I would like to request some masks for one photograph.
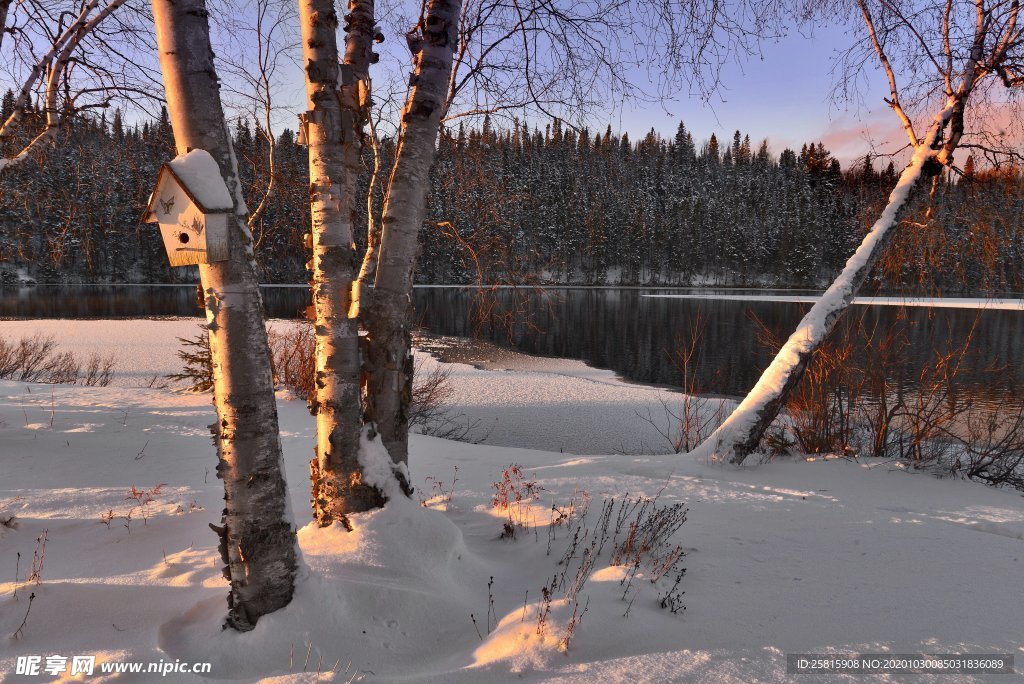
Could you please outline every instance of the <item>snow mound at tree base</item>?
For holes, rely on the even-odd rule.
[[[222,628],[226,607],[224,598],[204,600],[160,628],[160,647],[172,658],[191,661],[217,661],[226,672],[242,679],[299,671],[333,670],[337,662],[343,672],[354,654],[362,656],[359,663],[365,669],[381,675],[400,661],[440,665],[455,643],[462,641],[473,609],[467,587],[486,581],[487,568],[467,549],[458,527],[440,513],[428,509],[401,495],[392,499],[384,509],[352,516],[352,533],[337,525],[322,529],[311,523],[300,529],[298,537],[304,561],[293,601],[284,609],[261,618],[252,632],[243,634]]]

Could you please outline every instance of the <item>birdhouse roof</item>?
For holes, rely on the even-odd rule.
[[[232,211],[234,207],[234,203],[215,160],[206,150],[194,149],[187,153],[179,155],[169,162],[164,164],[161,168],[154,191],[149,200],[146,210],[147,217],[151,214],[158,190],[167,177],[173,178],[204,214]]]

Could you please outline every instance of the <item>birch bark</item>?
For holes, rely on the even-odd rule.
[[[408,462],[408,421],[412,387],[413,362],[411,350],[412,304],[411,298],[419,231],[425,217],[426,193],[453,62],[453,53],[458,43],[458,23],[462,0],[428,0],[419,24],[406,35],[415,58],[395,160],[386,191],[376,273],[371,300],[361,311],[367,331],[365,368],[367,375],[366,412],[394,462],[402,465]]]
[[[890,196],[886,207],[836,280],[808,312],[756,384],[728,419],[702,444],[691,453],[694,457],[741,464],[755,448],[801,379],[804,369],[853,299],[901,220],[901,215],[923,179],[935,177],[943,168],[953,166],[953,155],[963,140],[968,102],[986,77],[1004,72],[1009,64],[1017,63],[1022,36],[1017,24],[1018,4],[1013,0],[1007,13],[1000,7],[987,8],[980,0],[974,3],[974,31],[951,26],[952,2],[945,2],[944,17],[938,38],[942,45],[944,66],[935,58],[921,32],[897,10],[897,28],[911,35],[911,44],[920,44],[936,72],[928,77],[941,87],[946,99],[943,108],[936,114],[924,138],[919,138],[902,104],[894,64],[887,52],[885,37],[892,41],[894,28],[891,24],[882,34],[867,0],[857,0],[870,42],[889,83],[890,97],[886,101],[901,121],[914,155]],[[955,69],[956,60],[963,60],[960,67]]]
[[[902,174],[882,215],[869,232],[855,254],[850,258],[841,274],[804,317],[750,392],[715,432],[690,453],[696,458],[740,464],[756,449],[763,435],[782,409],[789,395],[798,384],[812,356],[835,326],[841,315],[848,307],[891,238],[892,231],[898,223],[915,189],[920,186],[924,178],[935,174],[934,149],[922,147]]]
[[[379,489],[364,482],[358,457],[362,422],[358,323],[352,307],[352,289],[358,263],[354,232],[357,180],[361,170],[362,126],[369,106],[368,75],[374,31],[374,8],[372,0],[350,0],[344,66],[340,71],[336,32],[338,21],[332,0],[299,0],[305,66],[308,109],[303,118],[309,150],[313,303],[315,312],[316,368],[315,394],[309,408],[317,420],[317,453],[310,465],[314,516],[322,527],[337,521],[349,528],[348,514],[380,507],[385,501]]]
[[[212,154],[235,201],[235,215],[229,223],[229,260],[200,266],[209,329],[217,422],[212,427],[219,458],[217,473],[225,485],[225,504],[221,527],[212,526],[221,538],[220,548],[229,585],[227,625],[241,631],[252,629],[259,618],[288,604],[292,598],[298,559],[295,531],[288,503],[266,331],[252,250],[252,239],[245,221],[246,211],[229,134],[222,109],[209,34],[208,12],[204,0],[153,0],[157,42],[173,132],[179,153],[200,148]]]

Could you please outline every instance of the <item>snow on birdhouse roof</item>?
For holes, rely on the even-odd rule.
[[[201,149],[194,149],[184,154],[179,155],[169,162],[164,164],[157,182],[158,190],[165,173],[174,178],[203,213],[213,213],[231,211],[234,207],[231,195],[225,183],[215,159],[206,151]],[[146,213],[150,213],[156,192],[150,198]]]
[[[231,195],[224,181],[217,163],[206,150],[194,149],[187,153],[176,157],[166,165],[205,212],[230,211],[234,207]]]

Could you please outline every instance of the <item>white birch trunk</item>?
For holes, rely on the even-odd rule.
[[[952,98],[936,116],[926,137],[916,148],[910,163],[903,172],[885,208],[839,276],[805,316],[750,392],[716,431],[690,454],[698,459],[741,464],[750,453],[757,448],[761,438],[783,407],[791,391],[797,386],[808,363],[852,301],[888,242],[915,190],[921,185],[922,179],[932,177],[942,168],[937,159],[942,155],[944,159],[952,150],[941,150],[941,138],[948,122],[958,108],[957,103]]]
[[[230,585],[227,625],[239,630],[251,630],[259,618],[288,604],[292,598],[298,558],[295,531],[288,503],[265,324],[252,253],[252,238],[244,221],[247,211],[242,196],[229,134],[222,109],[209,34],[208,14],[204,0],[153,0],[157,42],[174,137],[179,154],[191,149],[205,149],[217,161],[224,179],[235,200],[236,212],[229,224],[229,260],[200,266],[210,340],[217,422],[212,428],[219,455],[217,474],[225,483],[225,507],[220,528],[211,525],[221,538],[221,551]]]
[[[430,169],[435,157],[437,137],[458,38],[458,24],[461,0],[429,0],[420,23],[407,37],[414,55],[414,65],[407,102],[402,115],[402,127],[382,214],[382,227],[376,276],[370,304],[362,310],[367,332],[367,416],[376,427],[388,452],[396,465],[408,462],[408,416],[411,399],[413,364],[411,345],[413,276],[418,248],[418,234],[424,219]]]
[[[346,76],[341,84],[336,33],[338,22],[333,0],[299,0],[308,105],[304,120],[309,151],[310,195],[312,222],[313,276],[312,280],[316,344],[316,384],[309,408],[317,420],[316,456],[311,462],[312,504],[316,521],[323,527],[337,521],[349,528],[348,514],[383,506],[384,497],[380,490],[364,481],[358,457],[362,419],[358,322],[352,315],[352,288],[358,261],[353,238],[357,181],[361,168],[361,129],[368,104],[368,73],[374,25],[372,0],[351,0],[347,20]]]

